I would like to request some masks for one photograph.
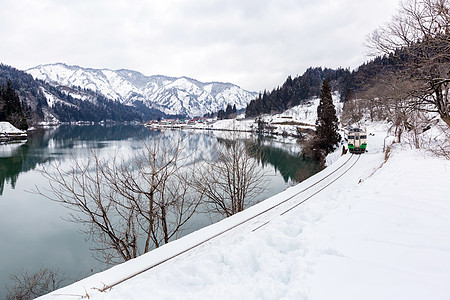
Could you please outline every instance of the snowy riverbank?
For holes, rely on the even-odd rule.
[[[161,247],[138,258],[87,278],[43,297],[43,299],[75,299],[88,296],[93,299],[237,299],[447,299],[450,292],[448,281],[450,277],[450,162],[400,144],[393,144],[387,161],[382,150],[386,141],[390,142],[394,139],[386,135],[386,125],[368,125],[368,152],[359,156],[344,155],[323,171],[301,183],[238,214]],[[115,285],[104,292],[98,291],[110,285]]]
[[[22,140],[27,138],[27,133],[24,131],[18,129],[12,125],[8,122],[0,122],[0,141],[18,140]]]
[[[172,120],[172,123],[167,120],[159,122],[153,122],[145,124],[146,127],[157,129],[191,129],[202,130],[221,131],[258,132],[274,136],[280,136],[293,139],[301,138],[305,138],[315,130],[315,122],[317,118],[317,107],[320,101],[318,97],[307,102],[289,109],[284,112],[272,115],[266,115],[256,118],[245,118],[244,114],[238,115],[237,118],[220,120],[212,119],[207,119],[196,122],[192,120],[189,122],[183,122]],[[340,97],[338,93],[333,94],[333,101],[336,108],[339,113],[342,109],[342,103],[339,102]]]

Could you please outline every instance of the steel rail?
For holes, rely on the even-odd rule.
[[[351,169],[353,168],[353,167],[358,161],[360,157],[358,154],[356,161],[355,159],[355,161],[346,171],[341,174],[336,178],[320,189],[308,197],[304,199],[300,202],[293,206],[288,209],[280,214],[281,217],[283,215],[295,208],[304,203],[311,198],[332,184],[344,175]]]
[[[357,158],[353,164],[344,172],[336,178],[314,193],[309,196],[303,200],[280,214],[280,216],[281,216],[290,211],[296,207],[304,203],[311,198],[329,186],[340,178],[350,170],[356,163],[359,159],[358,155]],[[305,191],[311,187],[322,181],[326,178],[335,173],[336,172],[333,172],[324,177],[319,181],[305,189],[299,192],[282,202],[282,203],[293,198],[294,197]],[[268,224],[270,220],[253,229],[252,232],[253,232]],[[346,164],[349,160],[346,161],[346,162],[337,169],[334,171],[336,171]]]

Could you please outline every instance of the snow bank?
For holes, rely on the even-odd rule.
[[[26,132],[18,129],[8,122],[6,122],[2,121],[1,123],[0,121],[0,134],[22,134]]]
[[[393,154],[385,165],[368,178],[362,178],[362,182],[356,186],[340,189],[334,196],[339,205],[308,232],[303,233],[309,237],[308,245],[312,245],[318,255],[314,257],[313,272],[303,284],[309,287],[308,299],[447,299],[450,292],[448,281],[450,277],[450,185],[450,162],[423,156],[419,151],[405,150]]]
[[[8,122],[0,122],[0,141],[3,142],[8,142],[12,140],[23,140],[27,139],[27,133],[24,131],[18,129]]]

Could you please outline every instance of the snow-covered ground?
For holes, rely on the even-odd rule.
[[[22,134],[25,132],[23,131],[18,129],[12,125],[8,122],[3,121],[1,122],[0,123],[0,134]]]
[[[289,109],[282,113],[271,115],[265,115],[260,118],[263,121],[272,128],[271,132],[276,135],[297,136],[297,128],[314,130],[317,117],[317,106],[319,105],[320,99],[318,98],[314,98],[301,105],[299,105]],[[257,130],[258,126],[257,119],[253,118],[244,119],[244,113],[235,119],[229,119],[219,120],[209,124],[197,124],[192,127],[194,128],[201,129],[206,128],[212,130],[232,130],[252,132]],[[333,101],[338,115],[339,117],[342,110],[342,103],[339,102],[340,96],[337,92],[332,95]]]
[[[0,122],[0,141],[18,140],[22,140],[27,138],[27,133],[17,128],[10,123],[8,122],[4,121]]]
[[[368,124],[368,152],[359,156],[347,154],[340,157],[335,153],[332,165],[311,178],[234,216],[200,230],[133,260],[92,276],[42,297],[42,299],[74,299],[85,297],[92,299],[344,299],[450,299],[450,161],[432,156],[428,153],[400,144],[392,144],[388,160],[382,148],[395,139],[387,135],[387,125],[379,124]],[[138,273],[139,274],[103,292],[99,290]],[[151,265],[157,265],[146,271]]]

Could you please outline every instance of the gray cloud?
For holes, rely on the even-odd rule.
[[[175,76],[189,76],[204,81],[222,81],[233,82],[249,90],[270,89],[282,83],[287,76],[301,74],[308,66],[347,67],[354,68],[367,59],[362,44],[366,35],[378,26],[389,20],[397,5],[393,0],[370,1],[366,0],[245,0],[200,0],[194,1],[174,0],[156,1],[134,0],[127,1],[93,0],[62,1],[54,0],[3,0],[0,15],[0,44],[1,62],[23,69],[46,63],[59,62],[97,68],[125,68],[134,69],[147,75],[160,74]]]

